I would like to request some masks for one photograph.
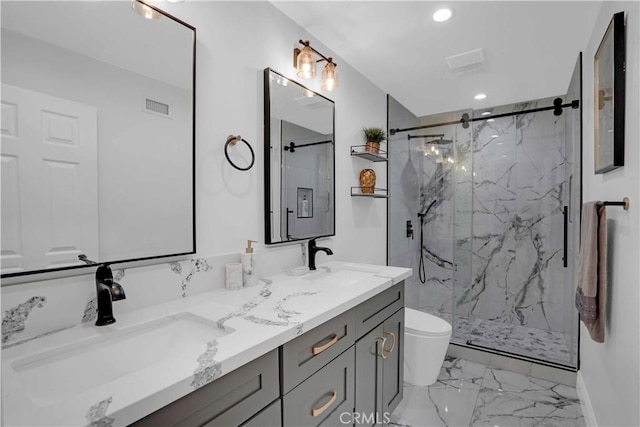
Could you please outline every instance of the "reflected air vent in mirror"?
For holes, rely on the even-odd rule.
[[[171,117],[170,107],[169,105],[161,102],[152,100],[147,98],[145,101],[145,105],[144,110],[147,112],[159,115],[166,117]]]

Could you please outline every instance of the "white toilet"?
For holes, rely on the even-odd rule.
[[[404,381],[416,386],[426,386],[432,384],[436,381],[446,353],[453,329],[450,324],[442,319],[427,313],[405,307],[405,328]]]

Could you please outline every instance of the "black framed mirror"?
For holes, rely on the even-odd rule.
[[[335,116],[335,106],[333,101],[267,67],[264,71],[264,137],[265,173],[265,244],[274,244],[335,235],[335,160],[334,156]]]
[[[153,6],[140,2],[2,1],[2,245],[1,272],[3,278],[55,271],[86,268],[79,255],[97,263],[119,263],[195,253],[195,28]]]
[[[595,103],[594,116],[595,174],[605,173],[620,167],[624,166],[625,87],[625,60],[626,50],[625,45],[624,12],[615,13],[611,20],[594,57],[594,95]]]

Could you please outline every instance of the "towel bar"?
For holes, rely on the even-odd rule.
[[[603,207],[604,206],[623,206],[624,211],[629,209],[629,207],[630,201],[628,197],[624,197],[622,201],[606,201],[602,202]]]

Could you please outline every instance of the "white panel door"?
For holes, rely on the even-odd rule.
[[[60,267],[79,264],[77,256],[84,252],[91,259],[99,259],[98,229],[97,112],[96,107],[59,98],[2,83],[1,170],[2,179],[1,230],[1,270],[3,274]]]

